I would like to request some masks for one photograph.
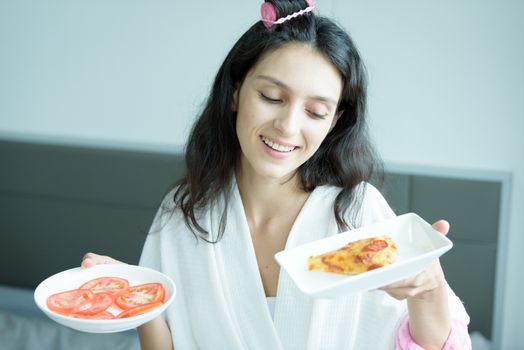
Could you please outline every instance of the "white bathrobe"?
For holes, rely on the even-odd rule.
[[[266,299],[246,218],[237,185],[233,183],[227,218],[227,225],[222,239],[215,245],[196,239],[186,226],[180,211],[176,211],[172,214],[158,213],[143,248],[140,264],[162,271],[173,279],[177,288],[176,300],[165,313],[176,350],[210,349],[215,350],[280,350],[346,349],[367,350],[393,349],[397,329],[407,310],[405,301],[398,301],[381,291],[366,292],[335,299],[313,299],[301,293],[284,270],[280,270],[274,315],[272,320]],[[328,186],[322,186],[315,189],[306,201],[291,230],[286,245],[286,249],[336,234],[338,230],[333,212],[334,199],[341,189]],[[366,225],[391,218],[394,214],[380,193],[368,183],[360,213],[360,225]],[[222,201],[201,215],[199,223],[211,233],[212,239],[216,238],[223,207]],[[468,317],[460,301],[450,289],[450,304],[453,316],[468,322]]]

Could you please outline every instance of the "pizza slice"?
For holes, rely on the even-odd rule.
[[[380,237],[373,237],[352,242],[337,250],[331,251],[320,255],[308,257],[308,266],[309,270],[318,270],[328,272],[347,274],[357,274],[385,266],[391,264],[396,260],[398,253],[397,247],[390,236],[382,236]]]

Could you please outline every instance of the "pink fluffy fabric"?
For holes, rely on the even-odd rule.
[[[452,320],[451,325],[451,330],[447,340],[442,349],[443,350],[471,350],[472,348],[471,341],[466,324],[458,320]],[[415,343],[411,336],[409,329],[409,319],[405,318],[398,331],[396,339],[396,350],[424,350],[422,347]]]

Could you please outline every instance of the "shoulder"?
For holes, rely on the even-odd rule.
[[[179,215],[181,211],[177,206],[175,201],[175,197],[178,187],[174,187],[166,193],[162,199],[158,208],[151,227],[150,233],[158,231],[167,224],[167,222],[173,219],[173,216]]]
[[[387,202],[380,191],[373,185],[367,182],[362,182],[354,188],[354,196],[360,199],[361,204],[359,209],[368,208],[375,208],[375,209],[387,207],[389,209]],[[331,198],[335,199],[342,190],[342,188],[337,186],[329,185],[318,186],[314,191],[317,196],[325,198]]]
[[[312,194],[313,194],[317,197],[323,199],[330,199],[334,200],[338,194],[342,191],[342,188],[337,186],[331,185],[320,185],[322,186],[318,186],[313,190]]]
[[[359,185],[362,192],[362,201],[360,211],[360,227],[389,219],[395,216],[395,214],[380,191],[370,183],[364,182]]]
[[[386,204],[387,206],[387,203],[384,197],[380,191],[380,190],[370,183],[366,182],[362,182],[359,186],[363,194],[363,204],[370,205],[382,205]]]
[[[362,182],[353,189],[351,204],[344,210],[343,216],[350,227],[356,228],[362,226],[371,224],[389,219],[395,216],[393,211],[379,190],[374,186],[367,182]],[[318,186],[314,191],[315,197],[324,203],[328,203],[333,206],[337,197],[343,189],[339,187],[331,185]]]

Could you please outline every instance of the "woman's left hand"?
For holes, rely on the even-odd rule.
[[[394,298],[398,300],[411,299],[423,299],[434,291],[441,289],[446,285],[444,274],[438,259],[427,268],[416,276],[397,282],[385,286],[380,289],[386,292]],[[432,225],[434,229],[446,236],[450,227],[448,222],[444,220],[439,220]]]
[[[409,317],[409,331],[412,338],[418,345],[424,349],[441,349],[444,345],[449,335],[451,327],[447,293],[447,284],[441,267],[438,259],[426,269],[414,277],[385,286],[381,289],[385,291],[393,297],[399,300],[407,299],[407,305]],[[444,220],[439,220],[432,225],[436,230],[445,235],[449,232],[449,223]]]

